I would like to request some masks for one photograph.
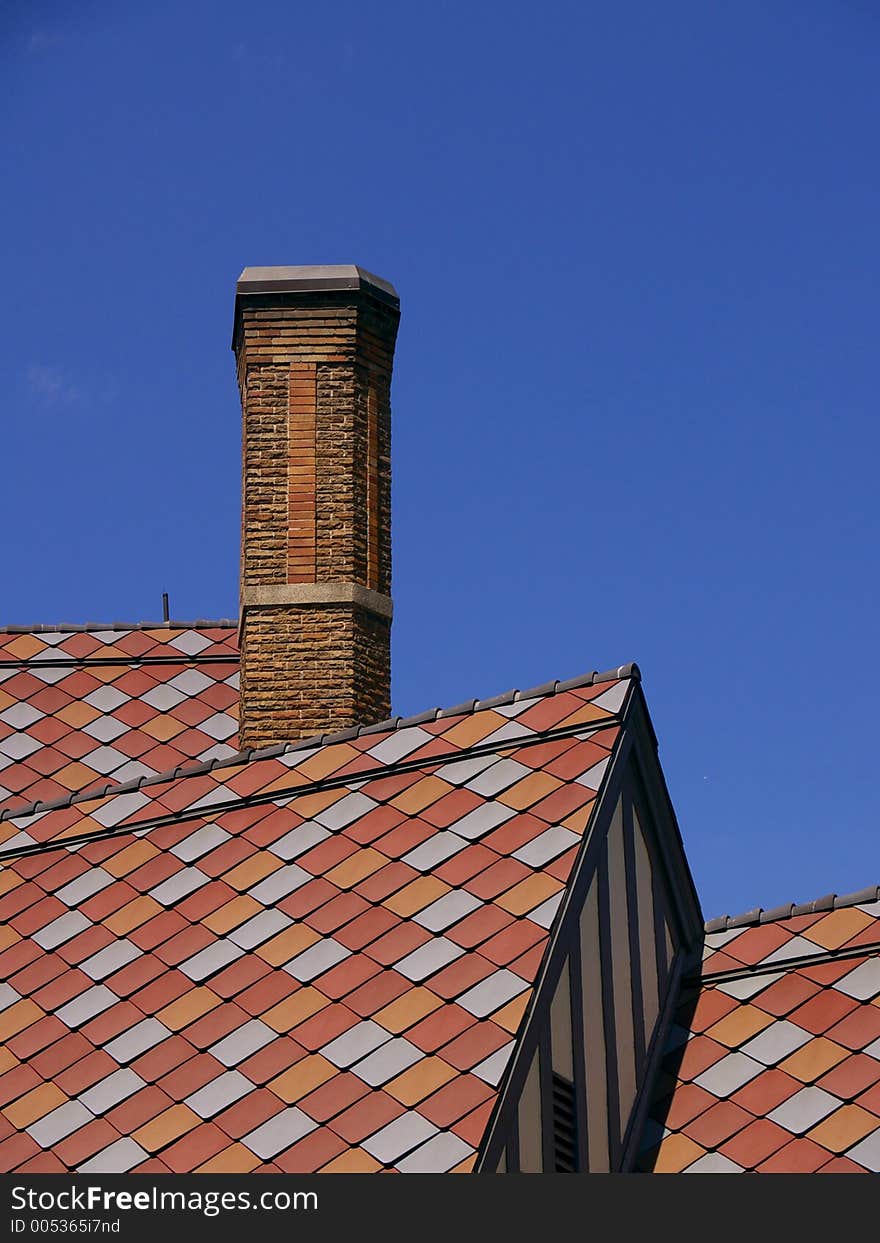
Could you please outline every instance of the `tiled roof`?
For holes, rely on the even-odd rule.
[[[736,918],[712,921],[707,932],[701,978],[683,989],[651,1115],[645,1131],[641,1168],[657,1171],[880,1172],[880,890],[876,887],[845,899],[825,898],[801,907],[782,908],[782,918],[756,910]]]
[[[465,1170],[472,1167],[529,1002],[555,917],[620,733],[632,677],[592,676],[286,748],[243,754],[156,778],[138,778],[99,797],[79,797],[0,822],[0,1043],[0,1167],[6,1170],[215,1171],[352,1169]],[[228,657],[233,637],[212,636]]]
[[[14,629],[0,630],[0,817],[36,802],[58,802],[77,792],[128,782],[194,761],[229,758],[237,749],[238,653],[236,628],[233,622],[200,622],[191,624]]]

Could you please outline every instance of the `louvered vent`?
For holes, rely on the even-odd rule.
[[[566,1173],[576,1172],[578,1168],[577,1139],[577,1131],[574,1084],[554,1072],[553,1077],[553,1114],[554,1166],[555,1172]]]

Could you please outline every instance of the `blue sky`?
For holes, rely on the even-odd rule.
[[[4,564],[0,624],[156,618],[167,589],[174,617],[233,616],[237,607],[240,429],[230,338],[235,277],[246,264],[359,262],[397,285],[403,309],[394,384],[394,709],[402,714],[638,660],[663,763],[706,915],[862,888],[878,881],[877,715],[878,379],[880,16],[870,0],[705,3],[379,4],[228,3],[7,3],[0,25],[3,282],[2,328]]]

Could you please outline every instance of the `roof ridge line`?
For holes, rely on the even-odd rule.
[[[24,805],[20,808],[0,808],[0,823],[71,807],[79,803],[136,792],[144,788],[207,773],[214,770],[334,744],[365,735],[412,727],[429,721],[486,710],[525,699],[549,696],[582,686],[630,678],[640,682],[641,675],[638,665],[632,662],[600,673],[595,671],[564,681],[553,681],[525,690],[511,690],[488,699],[467,701],[450,708],[435,708],[407,717],[393,717],[369,726],[360,725],[349,727],[331,734],[324,734],[292,743],[273,744],[265,747],[244,749],[226,758],[199,762],[117,784],[109,782],[105,785],[83,791],[76,791],[62,799]]]
[[[844,945],[835,949],[822,949],[815,954],[803,954],[771,963],[760,961],[754,964],[712,972],[707,972],[684,977],[683,986],[691,988],[768,975],[800,970],[829,963],[874,956],[880,948],[880,939],[857,946]]]
[[[144,667],[195,663],[240,664],[240,652],[236,650],[228,654],[219,654],[202,651],[190,654],[179,649],[176,656],[108,656],[98,651],[91,655],[79,657],[69,656],[62,652],[60,656],[32,657],[7,660],[0,657],[0,670],[15,669],[74,667],[90,668],[117,666]]]
[[[157,622],[144,621],[138,622],[99,622],[91,621],[83,623],[37,623],[30,625],[14,625],[0,626],[0,634],[76,633],[104,631],[118,631],[196,629],[218,628],[238,630],[238,619],[200,619],[192,621],[165,620]]]
[[[703,929],[707,934],[782,920],[805,914],[813,914],[858,905],[880,901],[880,885],[874,885],[847,895],[828,894],[804,904],[785,904],[766,910],[758,907],[735,916],[726,915],[718,917],[706,922]]]
[[[418,760],[407,757],[397,761],[377,762],[377,767],[346,775],[337,773],[308,781],[305,785],[277,786],[274,782],[271,789],[238,795],[226,802],[213,802],[206,808],[194,804],[175,812],[170,811],[154,818],[140,821],[124,820],[101,829],[69,836],[61,835],[4,851],[0,844],[0,867],[8,861],[69,847],[78,847],[89,843],[127,834],[142,836],[156,829],[194,819],[203,819],[206,809],[214,815],[271,802],[285,803],[296,798],[313,795],[328,789],[345,788],[353,784],[359,787],[368,781],[404,773],[423,770],[433,773],[442,766],[466,760],[470,757],[506,753],[512,748],[522,749],[545,744],[556,739],[589,736],[612,725],[624,726],[623,715],[610,715],[592,723],[580,723],[562,728],[555,726],[530,738],[520,738],[504,744],[488,747],[484,740],[462,749]]]

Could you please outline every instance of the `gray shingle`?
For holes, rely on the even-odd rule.
[[[340,1069],[345,1069],[391,1039],[390,1033],[372,1021],[367,1020],[357,1024],[331,1041],[320,1049],[320,1054]]]
[[[399,1162],[400,1171],[408,1173],[446,1173],[473,1153],[473,1149],[451,1131],[436,1135]]]
[[[391,1040],[376,1049],[356,1065],[355,1072],[358,1077],[372,1087],[378,1087],[387,1082],[421,1059],[425,1054],[404,1038],[400,1037]]]
[[[546,929],[551,927],[557,911],[566,891],[562,890],[549,898],[529,913],[528,918],[533,922]]]
[[[171,1035],[171,1031],[156,1018],[151,1017],[145,1019],[109,1042],[105,1047],[107,1053],[115,1060],[122,1064],[130,1062]]]
[[[372,1136],[362,1141],[362,1145],[371,1155],[384,1164],[389,1164],[437,1133],[438,1128],[417,1112],[408,1111],[384,1127]]]
[[[3,843],[4,847],[11,851],[33,846],[35,843],[33,838],[27,833],[22,831],[9,838]],[[10,792],[4,787],[0,786],[0,800],[9,796]]]
[[[419,982],[436,973],[442,968],[462,955],[465,950],[441,936],[427,942],[395,964],[395,969],[413,982]]]
[[[246,950],[250,950],[261,944],[280,931],[287,927],[293,922],[291,918],[279,910],[272,909],[261,912],[229,934],[229,939]]]
[[[87,871],[57,891],[56,896],[68,906],[76,906],[85,901],[91,896],[114,882],[115,878],[104,871],[98,866]]]
[[[849,1150],[846,1155],[851,1159],[873,1172],[880,1173],[880,1129],[877,1129]]]
[[[205,733],[219,741],[227,739],[238,731],[238,722],[227,714],[218,712],[206,720],[200,723],[199,728]]]
[[[230,838],[230,834],[215,824],[208,824],[201,827],[170,849],[184,863],[191,863]]]
[[[29,663],[28,672],[45,683],[54,684],[70,674],[69,666],[46,666],[42,667],[36,662],[41,658],[38,654]],[[48,654],[43,654],[43,659],[49,659]]]
[[[241,956],[243,952],[241,948],[227,940],[223,940],[211,944],[184,962],[180,964],[178,969],[195,982],[199,982],[216,973],[224,967]]]
[[[802,1135],[830,1113],[839,1107],[841,1102],[835,1097],[815,1086],[804,1088],[788,1099],[767,1115],[769,1120],[797,1135]]]
[[[581,837],[560,825],[550,828],[536,838],[522,846],[515,852],[513,857],[531,867],[538,868],[543,866],[571,847],[580,843]]]
[[[707,1153],[682,1172],[689,1173],[742,1173],[744,1169],[721,1153]]]
[[[772,1024],[742,1046],[742,1052],[768,1066],[773,1066],[795,1051],[811,1039],[811,1035],[793,1023],[783,1020]]]
[[[724,982],[718,985],[719,990],[730,996],[742,1001],[750,999],[781,978],[782,972],[772,972]]]
[[[499,705],[493,709],[498,714],[510,719],[513,719],[536,705],[538,699],[534,697],[522,698],[507,704]]]
[[[258,883],[249,890],[250,895],[258,901],[265,904],[272,904],[279,901],[312,879],[311,875],[294,863],[281,867]]]
[[[716,951],[739,934],[740,929],[729,929],[705,934],[703,957],[708,957],[709,953]]]
[[[403,861],[412,867],[423,872],[429,871],[465,847],[467,842],[454,833],[441,831],[428,838],[417,847],[404,856]]]
[[[472,1069],[472,1073],[491,1086],[497,1087],[508,1065],[515,1043],[511,1041],[494,1052]]]
[[[60,1021],[70,1028],[77,1028],[89,1020],[117,1003],[120,999],[104,985],[96,985],[60,1007],[56,1013]]]
[[[880,991],[880,958],[874,957],[866,960],[835,984],[835,987],[852,998],[861,1001],[871,1001]]]
[[[10,985],[4,982],[0,984],[0,1013],[21,999],[21,995]]]
[[[434,737],[417,727],[412,727],[391,732],[384,740],[369,749],[368,754],[384,764],[394,763],[404,758],[423,746],[434,741]]]
[[[211,1047],[208,1051],[225,1066],[230,1067],[236,1066],[241,1062],[277,1037],[277,1033],[258,1019],[254,1019],[233,1031]]]
[[[40,748],[42,744],[25,734],[13,734],[0,741],[0,752],[17,761],[22,760]]]
[[[91,926],[90,921],[79,911],[71,910],[53,921],[39,931],[32,934],[32,938],[42,949],[49,951],[64,943]]]
[[[226,785],[219,784],[197,799],[191,804],[189,810],[200,809],[209,809],[224,803],[235,802],[239,796]]]
[[[762,1064],[740,1052],[733,1052],[724,1057],[695,1079],[696,1084],[720,1098],[727,1097],[754,1077],[764,1069]]]
[[[502,969],[481,981],[457,998],[457,1003],[479,1019],[492,1013],[529,987],[521,978],[508,970]]]
[[[302,1111],[295,1107],[290,1107],[277,1114],[243,1137],[241,1142],[266,1162],[302,1138],[316,1128],[317,1124]]]
[[[120,783],[139,780],[142,777],[150,777],[154,775],[155,770],[144,764],[139,761],[131,760],[114,772],[114,780]]]
[[[452,832],[459,837],[472,841],[478,839],[512,818],[516,813],[514,809],[495,803],[486,803],[470,812],[450,826]]]
[[[161,712],[166,712],[183,701],[186,696],[173,688],[168,683],[163,683],[156,686],[141,696],[142,701]]]
[[[599,761],[583,774],[576,778],[576,782],[587,788],[598,791],[604,778],[609,762],[610,756]]]
[[[146,805],[148,801],[147,797],[138,791],[133,793],[117,794],[108,799],[101,807],[91,813],[93,818],[105,827],[109,828],[118,825]]]
[[[45,714],[30,705],[19,702],[0,713],[0,720],[15,730],[23,730],[42,718]]]
[[[482,745],[489,746],[498,746],[504,743],[512,742],[519,739],[533,737],[535,732],[515,720],[510,720],[506,724],[484,739]]]
[[[188,655],[195,655],[211,645],[211,640],[205,636],[191,630],[188,630],[169,640],[169,644]]]
[[[338,831],[369,812],[378,806],[377,802],[360,792],[349,794],[316,815],[314,819],[330,830]]]
[[[83,763],[92,768],[103,775],[108,775],[126,763],[129,757],[112,747],[108,746],[100,746],[83,757]]]
[[[593,704],[609,712],[618,713],[621,708],[630,684],[629,679],[624,679],[615,684],[592,701]]]
[[[762,965],[770,966],[796,958],[813,956],[825,953],[822,947],[800,936],[795,936],[761,960]]]
[[[145,1086],[145,1081],[131,1069],[125,1068],[114,1072],[81,1094],[79,1099],[93,1114],[101,1115]]]
[[[226,760],[232,758],[238,754],[237,748],[226,743],[217,742],[203,751],[198,753],[196,758],[201,762],[209,762],[215,760]]]
[[[532,770],[517,761],[505,758],[497,761],[478,776],[469,781],[466,788],[485,797],[491,797],[506,789],[524,777],[529,776]]]
[[[213,684],[212,680],[196,669],[188,669],[171,680],[168,684],[178,691],[189,697],[199,694]]]
[[[84,732],[97,741],[104,743],[110,743],[130,728],[113,717],[105,716],[98,718],[84,726]]]
[[[187,1097],[184,1103],[205,1120],[210,1118],[236,1101],[249,1092],[254,1090],[254,1085],[237,1071],[231,1070],[222,1074]]]
[[[149,891],[149,896],[166,907],[174,904],[195,891],[208,882],[208,877],[196,867],[190,866],[185,866]]]
[[[124,1137],[92,1157],[78,1168],[78,1172],[89,1173],[125,1173],[146,1160],[149,1154],[129,1137]]]
[[[352,952],[331,938],[323,938],[284,966],[284,969],[296,979],[302,982],[307,982],[328,970]]]
[[[465,890],[452,890],[412,917],[415,921],[432,932],[440,932],[458,922],[482,904],[480,900]]]
[[[70,1100],[28,1127],[27,1132],[43,1150],[51,1147],[93,1119],[93,1115],[80,1100]]]
[[[142,951],[128,941],[123,939],[107,946],[81,964],[79,969],[95,980],[101,980],[118,970],[141,955]]]
[[[435,774],[443,780],[454,785],[463,785],[491,766],[497,760],[494,755],[488,754],[454,761],[439,768]]]
[[[111,686],[105,685],[100,687],[85,697],[84,702],[102,713],[110,713],[128,701],[130,697]]]
[[[312,821],[308,821],[294,829],[278,840],[268,846],[267,849],[282,859],[289,860],[294,858],[326,839],[330,835],[328,830]]]

